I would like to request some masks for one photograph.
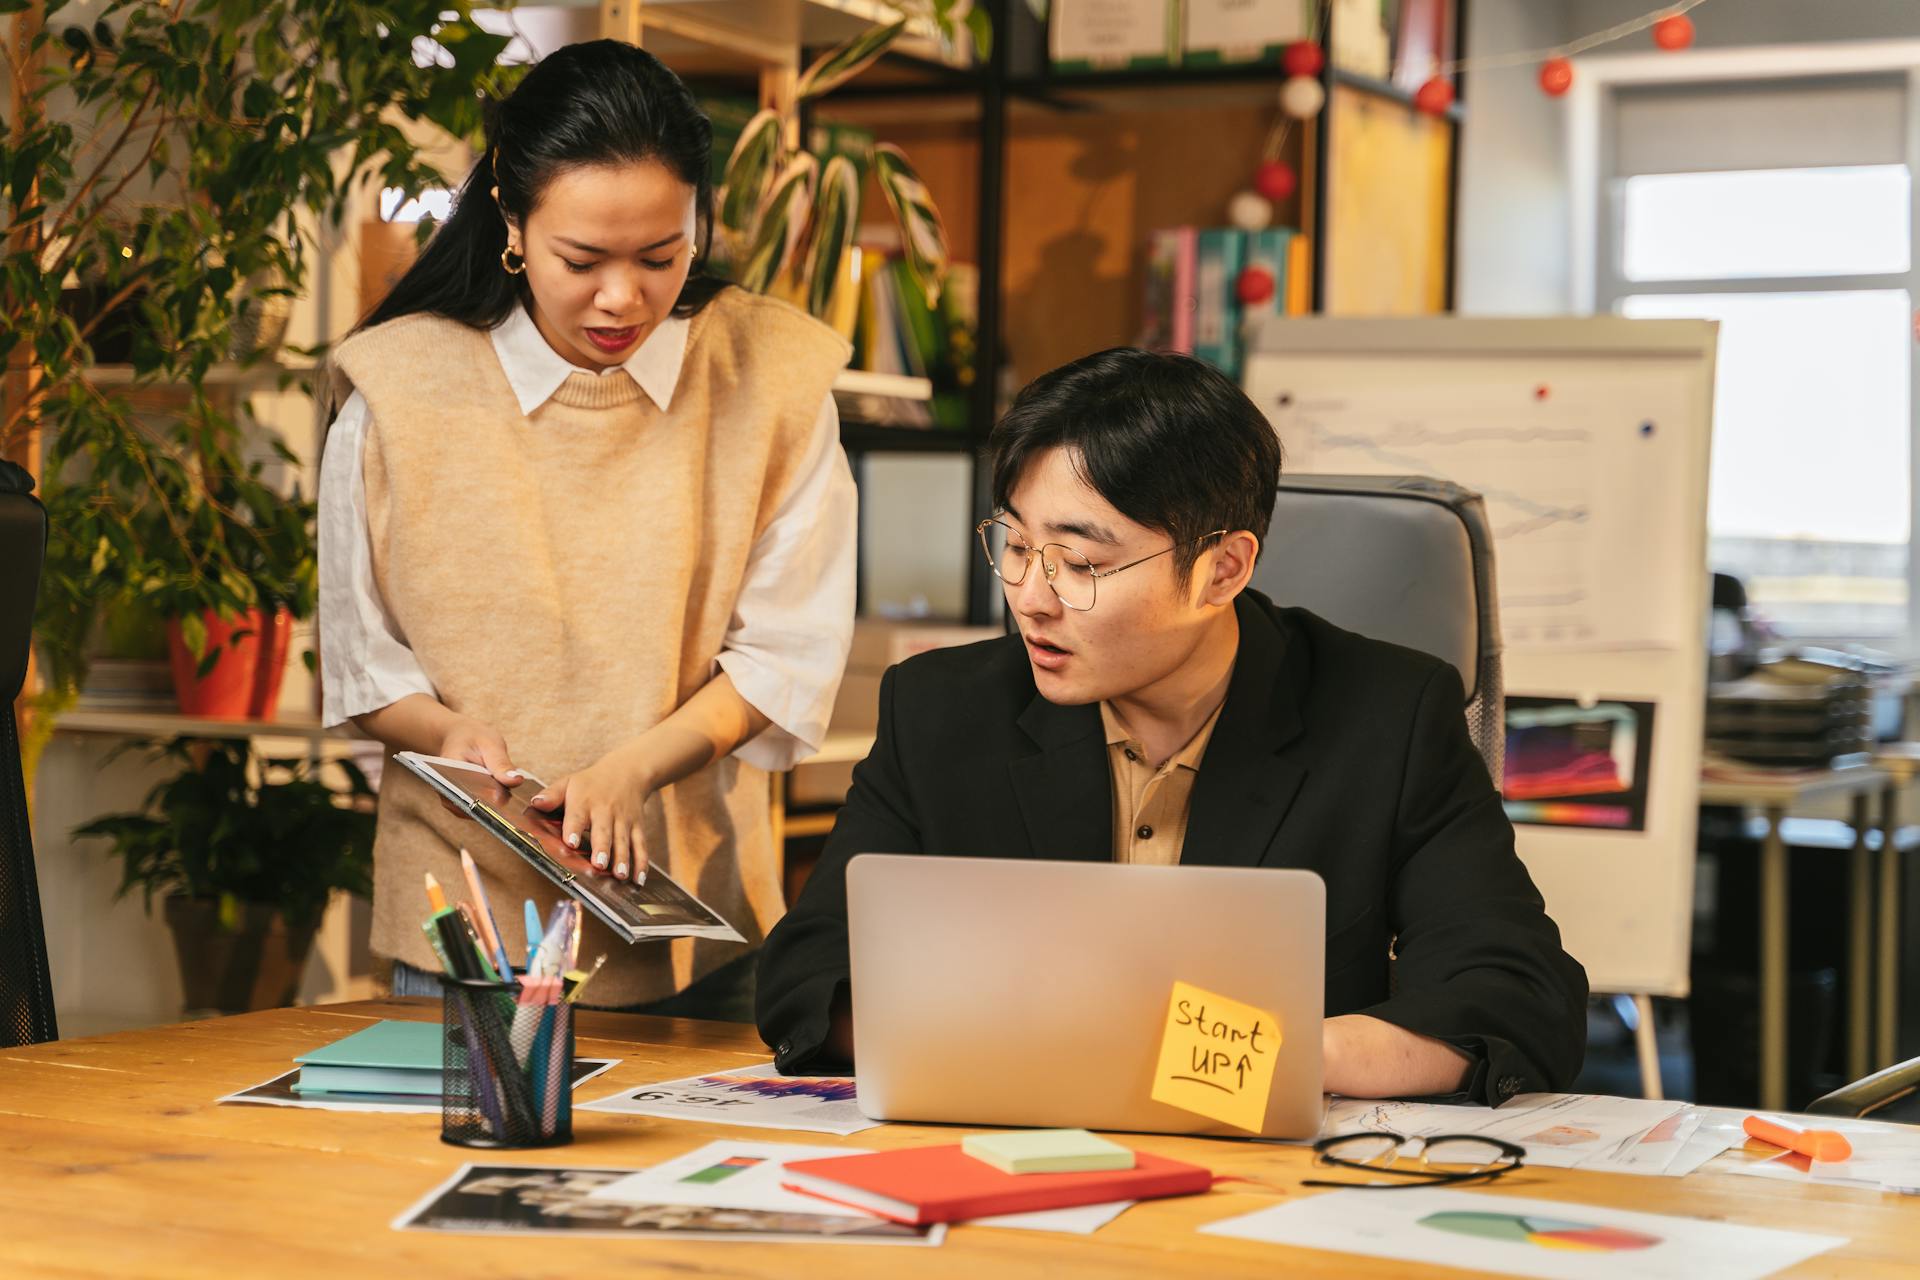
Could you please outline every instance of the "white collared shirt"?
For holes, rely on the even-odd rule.
[[[855,594],[856,492],[842,448],[836,406],[830,393],[821,406],[796,485],[752,548],[714,674],[725,670],[744,699],[772,721],[771,727],[733,753],[746,763],[770,770],[785,769],[813,752],[822,741],[851,643]],[[355,390],[335,418],[325,445],[318,501],[323,722],[330,727],[417,693],[438,696],[381,596],[373,575],[362,460],[371,411]],[[531,416],[577,369],[552,349],[524,309],[518,308],[490,333],[491,343],[522,412]],[[662,323],[621,366],[660,409],[668,409],[686,352],[690,321],[674,316]]]

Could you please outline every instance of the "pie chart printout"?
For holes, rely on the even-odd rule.
[[[1626,1229],[1539,1216],[1500,1213],[1447,1211],[1434,1213],[1418,1220],[1422,1226],[1455,1234],[1555,1250],[1587,1252],[1620,1252],[1650,1248],[1663,1242],[1659,1237]]]

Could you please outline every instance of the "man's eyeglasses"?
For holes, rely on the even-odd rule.
[[[1224,535],[1228,530],[1217,530],[1108,570],[1099,569],[1079,551],[1059,543],[1047,543],[1035,548],[1026,544],[1021,534],[1003,522],[989,517],[975,529],[992,572],[1008,586],[1020,586],[1036,558],[1040,559],[1045,580],[1064,606],[1080,612],[1093,609],[1099,581],[1188,545]]]
[[[1400,1182],[1369,1182],[1302,1180],[1304,1186],[1393,1189],[1415,1186],[1452,1185],[1493,1179],[1521,1166],[1525,1149],[1515,1144],[1478,1135],[1441,1135],[1425,1138],[1409,1138],[1389,1132],[1371,1131],[1320,1139],[1313,1147],[1318,1164],[1408,1179]],[[1417,1144],[1418,1164],[1399,1168],[1398,1160],[1417,1154],[1410,1145]]]

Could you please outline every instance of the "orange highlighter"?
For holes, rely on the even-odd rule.
[[[1750,1137],[1803,1154],[1815,1161],[1833,1163],[1848,1160],[1852,1153],[1850,1144],[1845,1137],[1836,1131],[1809,1128],[1780,1120],[1772,1120],[1750,1115],[1743,1123],[1744,1130]]]

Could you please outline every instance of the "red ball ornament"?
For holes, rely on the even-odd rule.
[[[1454,88],[1444,77],[1435,76],[1424,82],[1415,93],[1414,104],[1418,110],[1434,116],[1443,116],[1454,101]]]
[[[1543,92],[1549,96],[1557,97],[1566,93],[1572,84],[1574,72],[1571,62],[1563,57],[1556,57],[1545,60],[1541,65],[1539,72],[1539,84]]]
[[[1264,161],[1258,168],[1254,178],[1254,189],[1269,201],[1280,202],[1290,198],[1297,188],[1297,175],[1291,167],[1282,161]]]
[[[1301,40],[1289,44],[1283,52],[1282,65],[1288,76],[1317,76],[1324,67],[1325,57],[1320,45],[1310,40]]]
[[[1240,271],[1235,283],[1236,294],[1242,305],[1257,306],[1267,302],[1275,296],[1276,281],[1272,272],[1263,267],[1251,266]]]
[[[1694,42],[1695,30],[1692,20],[1684,15],[1674,14],[1660,19],[1653,24],[1652,33],[1655,42],[1662,50],[1675,51],[1686,49]]]

